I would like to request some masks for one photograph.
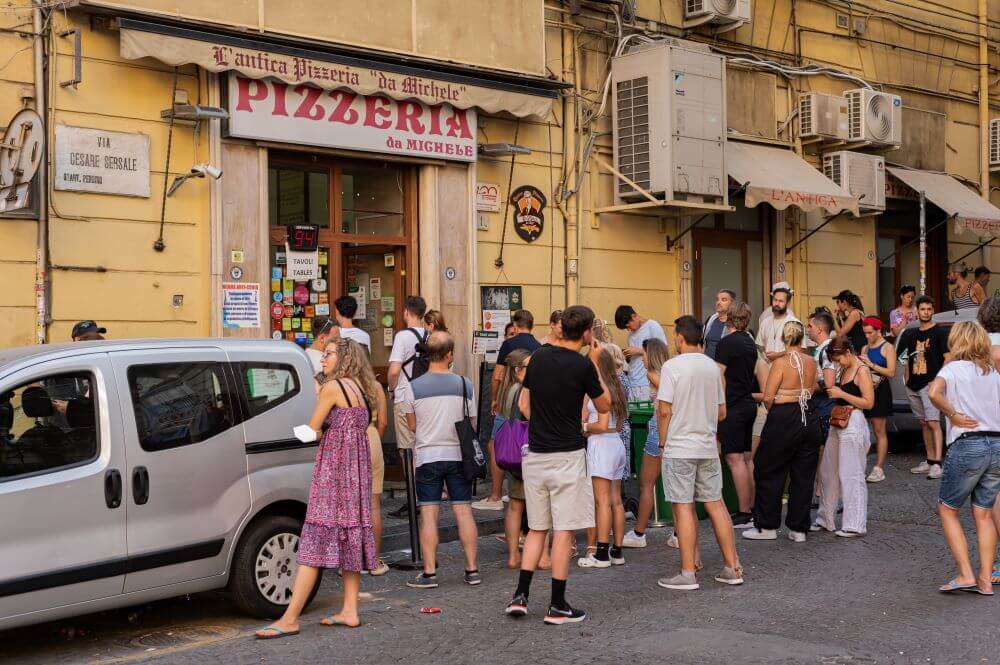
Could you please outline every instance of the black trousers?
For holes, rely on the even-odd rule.
[[[790,530],[808,533],[810,525],[810,512],[817,469],[821,435],[818,417],[810,412],[807,418],[807,424],[803,425],[799,404],[775,404],[769,411],[754,462],[754,477],[756,485],[754,508],[754,525],[760,529],[778,529],[781,523],[782,499],[787,478],[789,494],[785,524]]]

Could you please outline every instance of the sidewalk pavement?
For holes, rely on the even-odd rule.
[[[885,482],[871,486],[869,535],[861,539],[840,539],[831,534],[811,534],[806,544],[794,544],[783,536],[772,542],[737,541],[747,581],[742,587],[727,587],[712,580],[722,563],[708,523],[702,522],[700,534],[705,566],[699,592],[675,592],[657,587],[656,579],[678,571],[678,551],[665,547],[668,530],[650,531],[650,546],[641,550],[626,550],[626,566],[603,570],[583,570],[573,565],[566,596],[591,616],[581,624],[554,628],[541,623],[550,591],[549,574],[537,573],[527,617],[517,621],[502,615],[518,576],[505,568],[505,546],[490,536],[479,538],[482,586],[463,585],[461,555],[457,542],[441,546],[438,590],[406,589],[406,574],[394,571],[384,578],[363,578],[362,627],[355,630],[320,627],[317,620],[338,607],[339,580],[335,574],[327,574],[316,602],[303,618],[301,635],[274,641],[255,641],[249,636],[260,624],[234,614],[213,593],[152,605],[133,626],[100,615],[76,622],[87,627],[89,637],[72,643],[57,639],[55,624],[0,635],[6,641],[0,659],[25,665],[53,662],[149,662],[207,665],[217,663],[473,663],[480,665],[520,663],[626,663],[636,665],[665,663],[986,663],[1000,661],[1000,600],[971,594],[943,595],[935,590],[954,575],[934,511],[938,482],[907,473],[917,457],[892,455]],[[421,614],[421,607],[440,607],[441,614]],[[182,636],[172,644],[163,634]]]

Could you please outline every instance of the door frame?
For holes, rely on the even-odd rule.
[[[388,245],[372,244],[359,246],[342,245],[340,258],[343,265],[339,278],[342,284],[346,285],[347,281],[346,275],[347,265],[342,259],[349,254],[368,255],[384,255],[393,252],[396,266],[403,266],[406,258],[407,247],[402,245]],[[401,297],[396,295],[393,314],[396,322],[402,322],[403,310],[405,303],[406,292],[403,288],[407,285],[406,268],[393,270],[393,281],[396,294],[405,294]],[[382,385],[388,387],[387,375],[380,375],[376,370],[376,377]],[[381,344],[382,340],[371,340],[372,345]],[[400,330],[397,325],[396,330]]]
[[[740,296],[744,301],[748,300],[749,277],[747,243],[756,241],[761,242],[763,252],[768,217],[762,209],[757,207],[759,232],[726,229],[724,225],[725,213],[719,213],[712,216],[713,227],[699,226],[693,229],[692,234],[694,246],[694,273],[692,283],[694,291],[692,301],[696,318],[703,322],[710,314],[701,311],[701,269],[702,251],[705,246],[735,249],[741,250],[742,272],[740,290]],[[762,256],[762,265],[766,266],[766,258]]]

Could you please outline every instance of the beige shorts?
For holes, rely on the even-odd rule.
[[[538,531],[553,529],[559,531],[573,531],[595,526],[595,508],[592,484],[588,474],[585,449],[571,452],[545,453],[528,452],[522,460],[522,473],[524,481],[524,491],[529,528]]]
[[[408,426],[406,414],[400,409],[397,403],[394,407],[394,421],[396,440],[396,445],[398,450],[408,449],[412,450],[414,446],[415,434]]]
[[[372,477],[372,496],[379,496],[383,493],[384,475],[385,468],[384,463],[384,456],[380,436],[374,426],[369,426],[367,432],[369,443]]]
[[[756,417],[753,424],[752,436],[760,437],[762,433],[767,417],[767,411],[763,404],[758,404]]]
[[[670,458],[664,457],[662,464],[663,491],[665,500],[672,503],[708,502],[721,500],[723,484],[721,463],[718,457],[702,459]]]

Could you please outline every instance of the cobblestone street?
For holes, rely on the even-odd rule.
[[[504,568],[504,546],[491,535],[480,538],[483,585],[475,589],[461,583],[461,562],[457,542],[442,546],[441,588],[420,592],[404,587],[405,573],[393,571],[385,578],[364,578],[363,626],[356,630],[324,628],[317,621],[338,603],[338,575],[327,573],[318,599],[305,616],[300,636],[264,642],[249,637],[260,624],[235,614],[220,594],[206,594],[0,634],[4,644],[0,661],[28,665],[47,663],[331,663],[613,663],[964,663],[1000,661],[997,600],[969,594],[942,595],[935,589],[953,573],[934,510],[937,482],[907,473],[915,455],[892,455],[887,470],[888,480],[871,487],[869,536],[858,540],[839,539],[830,534],[812,535],[807,543],[737,541],[748,583],[741,587],[724,587],[711,580],[722,563],[707,523],[701,524],[705,566],[699,592],[673,592],[657,587],[655,579],[678,568],[678,552],[665,546],[666,530],[651,531],[650,548],[626,551],[626,567],[584,572],[574,565],[567,598],[591,614],[586,622],[570,627],[546,627],[541,620],[549,594],[548,575],[537,575],[528,618],[516,622],[501,615],[517,576]],[[424,606],[441,607],[439,616],[419,613]]]

